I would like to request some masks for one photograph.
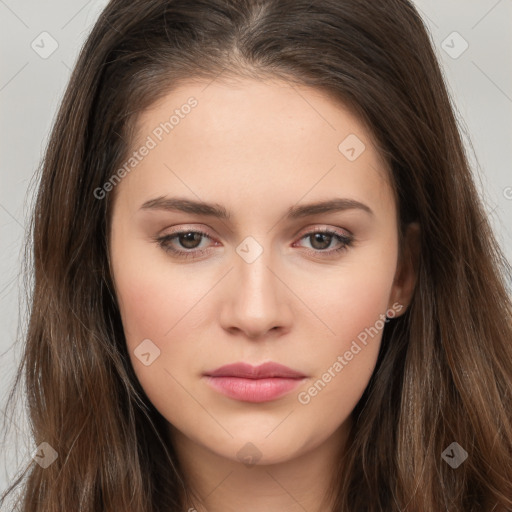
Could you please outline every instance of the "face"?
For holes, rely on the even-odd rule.
[[[370,134],[348,109],[313,89],[276,82],[239,81],[235,82],[190,83],[174,90],[138,119],[138,139],[133,144],[134,156],[118,175],[122,178],[116,186],[110,241],[111,265],[131,362],[147,396],[168,422],[176,443],[181,439],[222,458],[271,464],[289,460],[341,436],[374,371],[386,317],[403,315],[413,284],[405,266],[398,265],[397,207],[387,176],[388,170],[375,148]],[[232,368],[222,366],[245,363]]]

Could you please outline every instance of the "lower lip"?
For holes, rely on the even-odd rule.
[[[242,401],[251,402],[264,402],[274,400],[290,392],[297,387],[303,382],[304,378],[272,378],[252,379],[232,377],[215,377],[207,376],[206,378],[209,385],[221,393],[231,398]]]

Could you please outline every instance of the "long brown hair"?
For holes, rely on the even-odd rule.
[[[450,99],[425,26],[410,0],[112,0],[98,19],[81,52],[64,97],[44,159],[31,230],[34,282],[23,359],[18,372],[18,384],[22,371],[34,444],[47,443],[60,455],[46,470],[33,462],[9,489],[21,489],[19,508],[22,512],[177,511],[191,507],[184,478],[175,454],[165,436],[165,420],[147,399],[131,368],[109,269],[108,243],[112,193],[99,200],[93,192],[105,184],[130,151],[138,114],[177,85],[193,78],[214,79],[222,74],[257,78],[274,77],[317,88],[353,109],[373,134],[380,150],[390,164],[392,181],[398,200],[401,235],[410,221],[421,225],[420,254],[415,293],[408,311],[385,326],[377,368],[355,411],[348,452],[332,482],[336,512],[512,510],[512,304],[504,284],[512,272],[493,234],[473,180]],[[468,453],[467,459],[454,470],[441,455],[454,441]]]

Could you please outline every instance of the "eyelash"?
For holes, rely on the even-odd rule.
[[[169,242],[181,235],[193,233],[198,234],[207,238],[211,239],[208,233],[200,230],[182,230],[160,237],[156,237],[154,240],[165,252],[170,253],[179,258],[187,259],[188,258],[198,258],[207,253],[209,249],[202,249],[178,250],[171,246]],[[326,250],[317,250],[305,248],[307,252],[316,256],[320,255],[333,256],[347,250],[353,244],[353,237],[344,235],[334,231],[326,229],[316,229],[303,235],[299,240],[302,240],[318,233],[332,236],[340,242],[341,246],[336,249]]]

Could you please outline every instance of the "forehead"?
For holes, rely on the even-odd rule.
[[[152,150],[137,164],[138,170],[130,173],[129,180],[143,194],[168,193],[179,187],[181,192],[187,190],[202,198],[208,195],[208,190],[215,190],[216,194],[236,190],[238,194],[230,196],[233,200],[272,196],[280,191],[281,198],[289,192],[291,202],[298,202],[306,193],[311,200],[321,198],[334,190],[351,194],[353,198],[373,202],[389,201],[392,191],[389,185],[387,164],[376,149],[372,135],[350,109],[318,90],[277,80],[260,81],[240,79],[229,81],[193,81],[182,84],[168,93],[139,116],[136,126],[136,139],[132,145],[133,152],[145,145],[150,145]]]

